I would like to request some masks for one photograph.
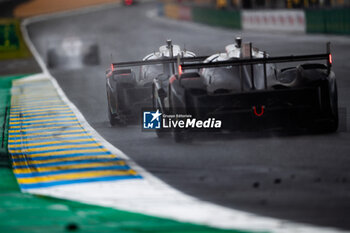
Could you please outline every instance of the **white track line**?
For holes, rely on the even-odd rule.
[[[120,150],[109,143],[92,128],[77,108],[66,96],[63,91],[48,70],[40,55],[34,46],[28,35],[27,26],[32,23],[60,17],[65,17],[74,14],[79,14],[79,11],[74,11],[31,18],[24,20],[21,26],[22,33],[27,44],[38,63],[42,69],[43,73],[28,77],[28,79],[50,79],[62,99],[73,111],[86,130],[87,130],[93,135],[95,139],[101,143],[113,153],[127,160],[129,165],[144,177],[144,179],[136,180],[131,180],[77,184],[38,189],[28,190],[29,193],[45,195],[113,208],[155,216],[173,219],[184,222],[188,222],[228,229],[238,229],[252,231],[258,231],[282,233],[301,233],[344,232],[334,228],[319,227],[271,218],[259,216],[242,211],[231,209],[203,201],[185,194],[173,188],[146,171],[134,162]],[[84,13],[92,11],[112,8],[108,5],[90,9],[85,9]]]

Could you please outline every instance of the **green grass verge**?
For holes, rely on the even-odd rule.
[[[42,196],[33,195],[21,192],[17,183],[10,164],[6,146],[2,148],[0,155],[1,160],[0,167],[0,233],[16,233],[22,232],[31,233],[82,232],[104,232],[127,233],[161,233],[165,232],[178,233],[206,233],[213,232],[217,233],[228,232],[242,233],[242,231],[226,230],[222,230],[199,225],[179,222],[167,219],[160,218],[108,208]],[[7,146],[8,115],[11,97],[11,84],[13,79],[19,78],[22,76],[14,76],[12,77],[0,77],[0,96],[1,126],[5,125],[5,138]]]
[[[20,21],[17,19],[10,19],[6,18],[8,19],[0,19],[0,60],[8,59],[12,59],[25,58],[31,57],[31,54],[24,41],[20,28]]]

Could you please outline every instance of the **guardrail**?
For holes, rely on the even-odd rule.
[[[264,10],[256,11],[249,10],[245,11],[242,11],[242,28],[245,30],[270,31],[298,32],[305,33],[305,16],[304,11],[300,10]]]

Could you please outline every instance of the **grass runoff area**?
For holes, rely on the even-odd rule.
[[[241,233],[244,231],[222,230],[194,224],[177,222],[177,221],[160,218],[103,207],[91,205],[48,197],[29,194],[21,192],[13,173],[7,148],[7,143],[9,119],[9,115],[11,100],[11,92],[12,80],[24,77],[23,76],[14,76],[0,77],[0,122],[1,130],[0,137],[1,141],[0,158],[0,233],[10,233],[24,232],[28,233],[35,232],[41,233],[70,232],[104,232],[127,233],[161,233],[165,232],[178,233],[189,233],[230,232]]]

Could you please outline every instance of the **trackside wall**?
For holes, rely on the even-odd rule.
[[[239,11],[226,11],[209,8],[201,7],[192,7],[191,9],[193,21],[206,24],[236,29],[241,29],[242,25],[241,20],[241,12]]]
[[[337,34],[345,34],[350,35],[350,8],[340,8],[338,9],[330,9],[314,10],[310,9],[305,11],[307,33],[314,33]]]
[[[224,27],[234,29],[252,30],[259,31],[273,31],[307,33],[342,34],[350,34],[350,8],[317,9],[295,10],[240,10],[224,10],[207,7],[191,6],[186,6],[174,3],[160,3],[159,12],[158,10],[159,15],[178,20],[186,20],[216,26]]]

